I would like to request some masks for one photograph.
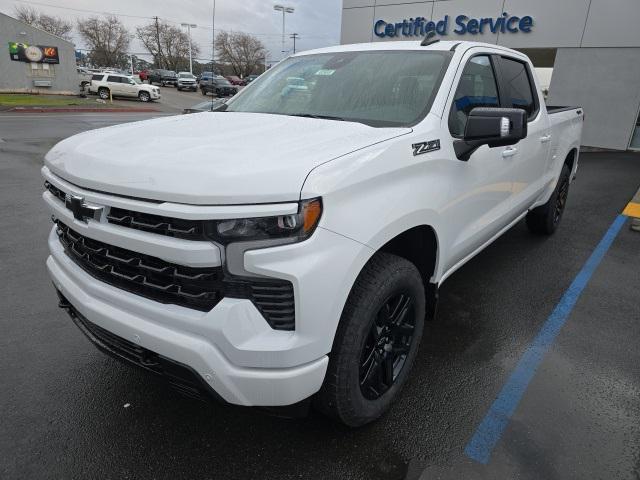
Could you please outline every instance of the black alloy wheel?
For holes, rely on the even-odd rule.
[[[569,176],[564,176],[557,195],[556,200],[553,222],[556,226],[558,224],[563,213],[565,208],[568,196],[569,188]]]
[[[389,297],[378,312],[373,322],[363,349],[360,360],[360,372],[359,376],[360,386],[363,396],[369,400],[375,400],[385,393],[392,386],[405,365],[408,354],[410,350],[415,328],[415,316],[413,312],[414,305],[410,293],[406,292]]]

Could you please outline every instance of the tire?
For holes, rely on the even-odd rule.
[[[146,103],[151,101],[151,97],[149,93],[145,91],[141,91],[138,96],[140,100],[141,101]]]
[[[110,98],[110,94],[108,89],[103,87],[98,89],[98,96],[103,100],[109,100]]]
[[[415,359],[424,327],[425,307],[425,293],[421,275],[415,265],[400,257],[386,253],[377,253],[367,264],[357,278],[344,308],[329,358],[329,364],[324,383],[314,400],[316,406],[320,411],[350,427],[362,426],[377,419],[387,411],[405,383]],[[397,319],[397,325],[392,327],[389,319]],[[388,315],[393,311],[398,315]]]
[[[555,232],[562,218],[565,209],[569,191],[571,170],[568,165],[564,164],[557,184],[548,202],[547,203],[532,210],[526,215],[526,224],[531,233],[545,235],[550,235]]]

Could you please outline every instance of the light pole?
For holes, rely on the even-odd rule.
[[[180,23],[182,27],[187,27],[188,31],[189,47],[189,59],[190,73],[193,74],[192,50],[191,33],[191,28],[197,28],[197,24]]]
[[[293,13],[295,8],[291,7],[286,7],[282,5],[275,5],[274,10],[278,11],[282,11],[283,18],[282,23],[282,53],[284,58],[285,48],[285,14],[288,13]]]
[[[293,53],[295,56],[296,50],[296,40],[300,37],[298,33],[294,33],[290,35],[290,38],[293,39]]]

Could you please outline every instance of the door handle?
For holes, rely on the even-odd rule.
[[[502,152],[502,157],[505,158],[511,157],[517,154],[518,153],[518,149],[513,147],[509,147]]]
[[[541,143],[546,143],[550,141],[553,135],[549,134],[541,137],[540,138]]]

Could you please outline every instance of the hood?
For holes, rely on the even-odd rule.
[[[206,112],[196,114],[158,118],[141,122],[129,123],[81,133],[59,143],[45,156],[45,164],[53,173],[79,186],[109,193],[170,202],[205,205],[282,202],[297,200],[306,176],[316,166],[354,151],[411,132],[409,128],[374,128],[358,123],[265,114],[225,112]]]

